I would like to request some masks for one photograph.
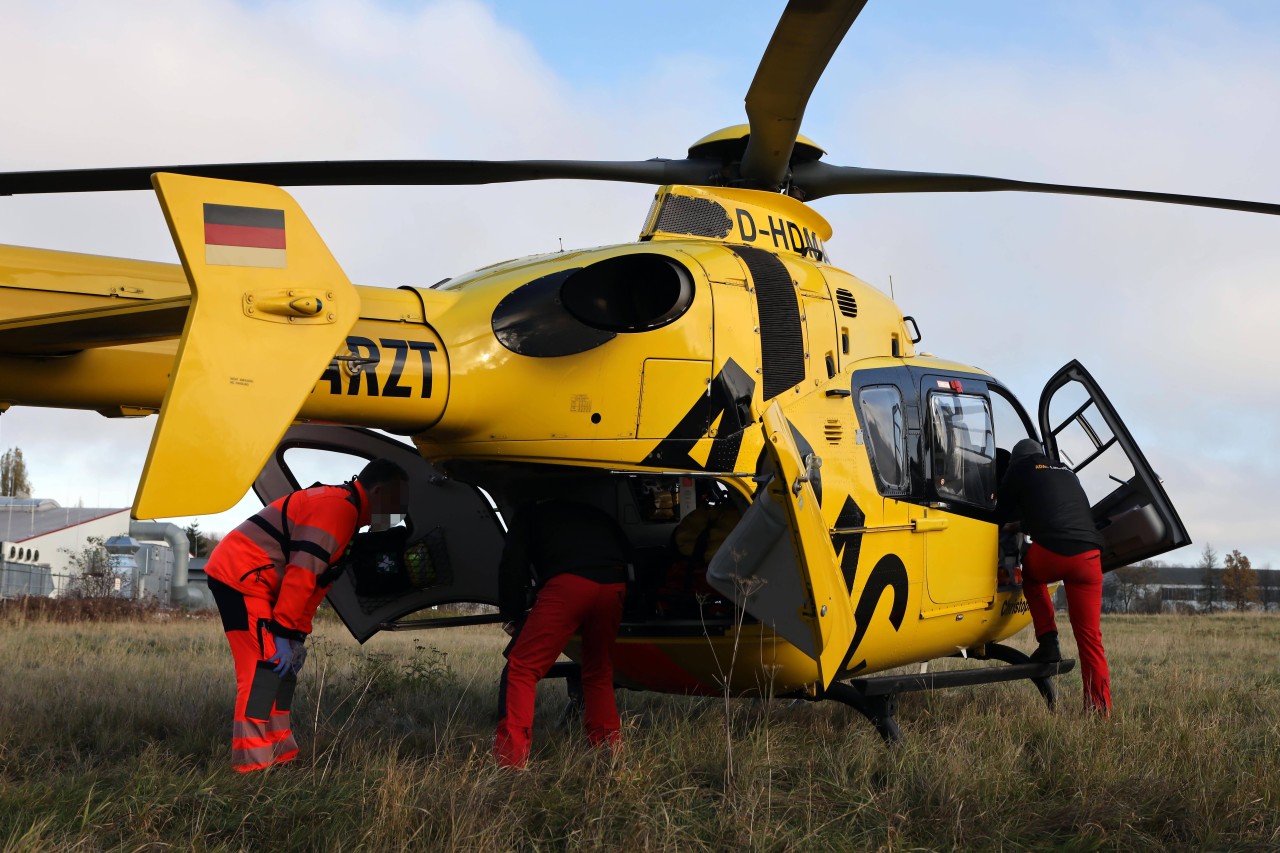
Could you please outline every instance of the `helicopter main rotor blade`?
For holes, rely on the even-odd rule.
[[[694,159],[670,160],[655,159],[644,161],[586,161],[564,160],[493,161],[460,160],[381,160],[200,164],[0,173],[0,195],[47,193],[104,192],[152,189],[151,174],[160,172],[288,186],[389,185],[470,185],[539,180],[567,179],[629,182],[656,185],[721,183],[719,161]]]
[[[1280,204],[1166,193],[1043,183],[970,175],[886,170],[836,166],[819,162],[796,164],[793,175],[793,186],[801,191],[804,199],[811,200],[838,194],[981,192],[1030,192],[1102,197],[1196,206],[1265,214],[1280,215]]]
[[[740,167],[741,178],[760,189],[775,189],[783,183],[804,112],[811,94],[834,52],[868,0],[790,0],[767,47],[745,99],[750,136]]]

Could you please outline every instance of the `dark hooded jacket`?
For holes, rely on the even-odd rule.
[[[525,610],[527,589],[531,580],[539,587],[556,574],[571,573],[599,583],[625,582],[632,553],[625,534],[613,518],[598,508],[576,501],[550,500],[522,508],[515,514],[501,559],[499,575],[499,605],[502,616],[511,621]]]
[[[1040,545],[1064,557],[1102,548],[1103,541],[1094,524],[1088,499],[1075,474],[1068,468],[1049,459],[1035,442],[1028,440],[1015,446],[1009,468],[1000,485],[998,497],[997,514],[999,522],[1020,521],[1022,532]]]

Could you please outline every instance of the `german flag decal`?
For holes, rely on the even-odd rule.
[[[204,203],[204,217],[206,264],[274,268],[286,268],[286,236],[283,210]]]

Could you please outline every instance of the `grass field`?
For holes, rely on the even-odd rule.
[[[628,849],[730,850],[987,849],[993,850],[1280,849],[1280,618],[1253,615],[1103,617],[1116,701],[1113,719],[1100,722],[1081,713],[1079,674],[1059,678],[1063,709],[1051,715],[1028,683],[904,695],[899,716],[907,741],[887,750],[866,721],[835,703],[735,702],[619,692],[627,745],[615,759],[589,753],[580,731],[556,728],[564,687],[553,681],[540,687],[534,766],[523,775],[500,771],[488,760],[504,636],[494,627],[383,636],[360,649],[336,622],[321,623],[301,682],[293,719],[304,755],[294,766],[242,778],[229,769],[230,657],[216,619],[64,623],[7,612],[0,619],[0,849],[9,850],[145,850]]]

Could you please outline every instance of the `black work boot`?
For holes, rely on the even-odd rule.
[[[1038,637],[1039,646],[1029,657],[1031,662],[1040,663],[1055,663],[1062,660],[1058,639],[1057,631],[1050,631]]]

